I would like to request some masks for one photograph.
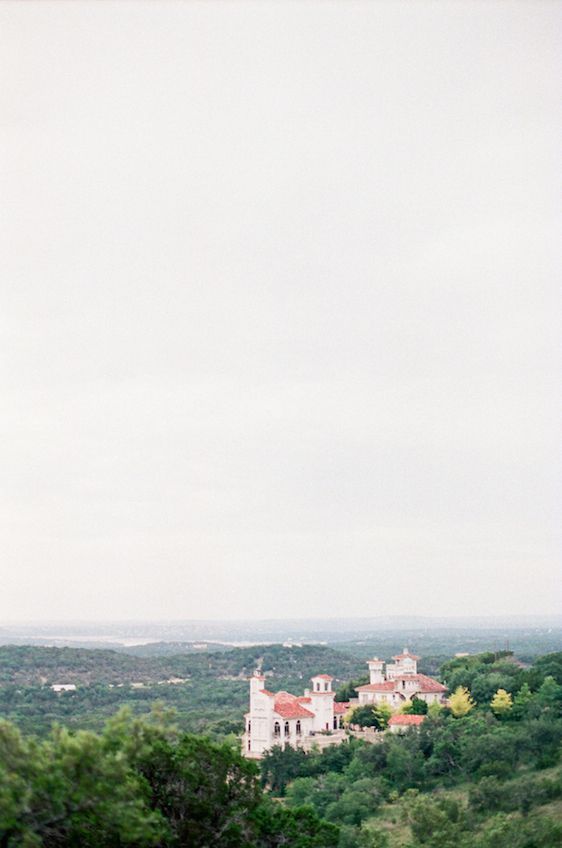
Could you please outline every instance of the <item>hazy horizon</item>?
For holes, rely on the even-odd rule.
[[[9,2],[0,3],[1,148],[0,423],[0,620],[199,620],[336,619],[377,615],[481,616],[561,615],[560,334],[560,96],[559,4],[527,2],[450,3],[288,2],[277,3]]]
[[[216,618],[138,618],[88,618],[74,619],[70,618],[50,619],[45,618],[27,619],[19,619],[4,617],[0,623],[0,628],[14,626],[76,626],[80,627],[126,625],[160,625],[211,624],[233,624],[256,625],[273,622],[286,623],[313,623],[320,622],[324,625],[338,623],[393,621],[404,623],[414,623],[427,622],[429,627],[438,626],[437,622],[472,622],[477,621],[502,624],[508,621],[525,627],[530,621],[547,622],[559,622],[562,628],[562,613],[547,614],[539,613],[526,613],[515,615],[437,615],[425,616],[417,614],[407,615],[394,614],[351,616],[319,616],[297,617],[285,616],[261,618],[228,617]]]

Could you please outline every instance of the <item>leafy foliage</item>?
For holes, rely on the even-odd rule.
[[[14,727],[5,721],[0,726],[0,845],[4,848],[75,848],[112,848],[156,846],[166,848],[192,845],[207,848],[219,845],[228,848],[318,848],[338,845],[339,828],[319,820],[314,811],[281,809],[267,801],[260,790],[256,767],[227,744],[217,745],[204,738],[179,733],[161,713],[149,719],[134,719],[124,711],[109,722],[101,736],[85,730],[75,734],[56,728],[44,742],[24,739]]]
[[[392,714],[390,707],[384,703],[374,705],[366,705],[355,707],[352,711],[349,717],[349,722],[353,725],[357,725],[360,727],[373,727],[379,730],[383,730],[387,727],[388,721]]]
[[[492,712],[498,717],[506,716],[511,710],[513,706],[513,699],[510,693],[506,692],[506,690],[499,688],[495,694],[490,704]]]
[[[475,703],[469,690],[465,687],[459,686],[449,698],[449,705],[452,715],[457,718],[466,716],[474,707]]]
[[[312,806],[318,815],[341,826],[340,846],[368,844],[368,838],[386,844],[388,834],[375,826],[385,810],[396,808],[395,815],[411,835],[411,841],[388,842],[394,847],[418,848],[423,845],[460,848],[511,848],[514,844],[530,848],[550,848],[561,843],[557,823],[534,811],[562,797],[560,772],[542,778],[540,770],[557,765],[562,741],[561,697],[560,686],[552,676],[541,677],[532,670],[513,666],[513,708],[504,711],[491,709],[489,703],[475,704],[456,718],[451,709],[430,710],[421,728],[399,735],[380,734],[375,745],[354,740],[336,750],[348,752],[330,769],[325,753],[289,755],[290,771],[284,764],[285,751],[265,759],[262,767],[274,792],[281,785],[288,807]],[[494,655],[474,659],[473,667],[494,667]],[[523,816],[524,823],[517,829],[505,815]],[[469,691],[463,687],[461,703],[472,702]],[[464,787],[464,799],[454,794],[454,787]],[[510,702],[507,691],[496,703]],[[540,667],[551,670],[553,664],[541,662]],[[534,680],[534,691],[527,681]]]

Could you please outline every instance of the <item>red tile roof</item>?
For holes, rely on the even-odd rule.
[[[436,680],[424,674],[420,674],[413,676],[417,679],[419,686],[418,691],[422,693],[435,693],[446,692],[448,688]]]
[[[295,700],[292,704],[285,703],[275,706],[274,711],[276,714],[285,719],[304,718],[314,718],[314,713],[311,712],[303,707]]]
[[[324,674],[318,674],[320,675],[315,675],[311,678],[312,680],[317,679],[321,679],[329,681],[333,680],[334,678],[328,675]]]
[[[287,692],[280,692],[275,695],[274,711],[280,716],[285,719],[296,718],[313,718],[314,714],[301,705],[297,697]]]
[[[350,705],[349,702],[334,702],[334,714],[337,715],[346,713],[348,710]]]
[[[405,652],[405,653],[391,657],[393,658],[391,659],[398,660],[409,658],[417,661],[421,659],[419,656],[408,653],[410,652]]]
[[[409,690],[413,695],[417,692],[425,694],[432,693],[443,693],[447,691],[446,687],[429,676],[421,674],[415,675],[405,675],[397,677],[393,680],[384,682],[364,685],[356,688],[358,692],[402,692],[399,685],[403,680],[416,685]]]
[[[361,692],[390,692],[395,691],[396,687],[393,681],[380,682],[382,683],[367,684],[356,688],[356,691]]]
[[[419,726],[423,722],[426,717],[425,715],[395,715],[390,718],[388,722],[388,726]]]

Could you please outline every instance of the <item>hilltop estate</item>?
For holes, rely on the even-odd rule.
[[[385,663],[376,657],[368,661],[370,680],[369,684],[357,687],[359,705],[386,703],[393,708],[398,708],[405,702],[415,697],[429,703],[441,703],[447,691],[446,687],[433,678],[417,672],[417,663],[420,657],[409,653],[408,649],[404,648],[403,653],[393,657],[394,663]]]
[[[247,757],[256,759],[275,746],[311,749],[313,741],[319,741],[316,733],[331,732],[331,736],[325,737],[332,745],[344,739],[343,716],[350,704],[335,702],[335,693],[332,689],[332,677],[322,674],[311,678],[312,689],[305,689],[303,696],[297,696],[284,691],[274,693],[264,688],[265,678],[257,674],[250,679],[250,710],[245,717],[245,732],[243,736],[243,753]]]
[[[265,688],[265,677],[257,673],[250,679],[250,710],[245,716],[245,732],[243,736],[243,753],[247,758],[258,759],[267,751],[276,746],[283,748],[287,746],[309,750],[315,745],[322,747],[331,744],[338,744],[346,738],[343,719],[350,706],[385,703],[395,709],[415,697],[430,703],[444,703],[447,688],[434,679],[416,671],[419,658],[404,648],[403,653],[393,657],[394,663],[385,663],[376,657],[368,661],[370,683],[357,688],[358,698],[350,703],[336,702],[332,684],[333,678],[325,674],[316,675],[311,680],[311,689],[305,689],[303,696],[297,696],[285,691],[271,692]]]

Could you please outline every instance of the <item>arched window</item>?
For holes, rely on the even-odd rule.
[[[328,691],[329,685],[328,687],[328,683],[327,681],[324,685],[324,691]]]
[[[276,721],[274,724],[274,735],[275,737],[279,737],[280,735],[280,726],[279,722]]]
[[[320,684],[318,681],[316,684],[316,690],[319,691],[320,691]]]
[[[334,716],[333,721],[333,729],[337,729],[338,725],[338,721],[337,716]]]
[[[248,721],[248,725],[247,732],[249,736],[251,732],[251,720]]]
[[[284,727],[284,734],[285,736],[289,736],[290,734],[290,726],[288,721],[286,721]]]
[[[301,724],[300,720],[297,720],[296,725],[296,735],[299,736],[301,735]]]
[[[248,739],[247,747],[248,751],[251,751],[251,741],[252,740]]]

